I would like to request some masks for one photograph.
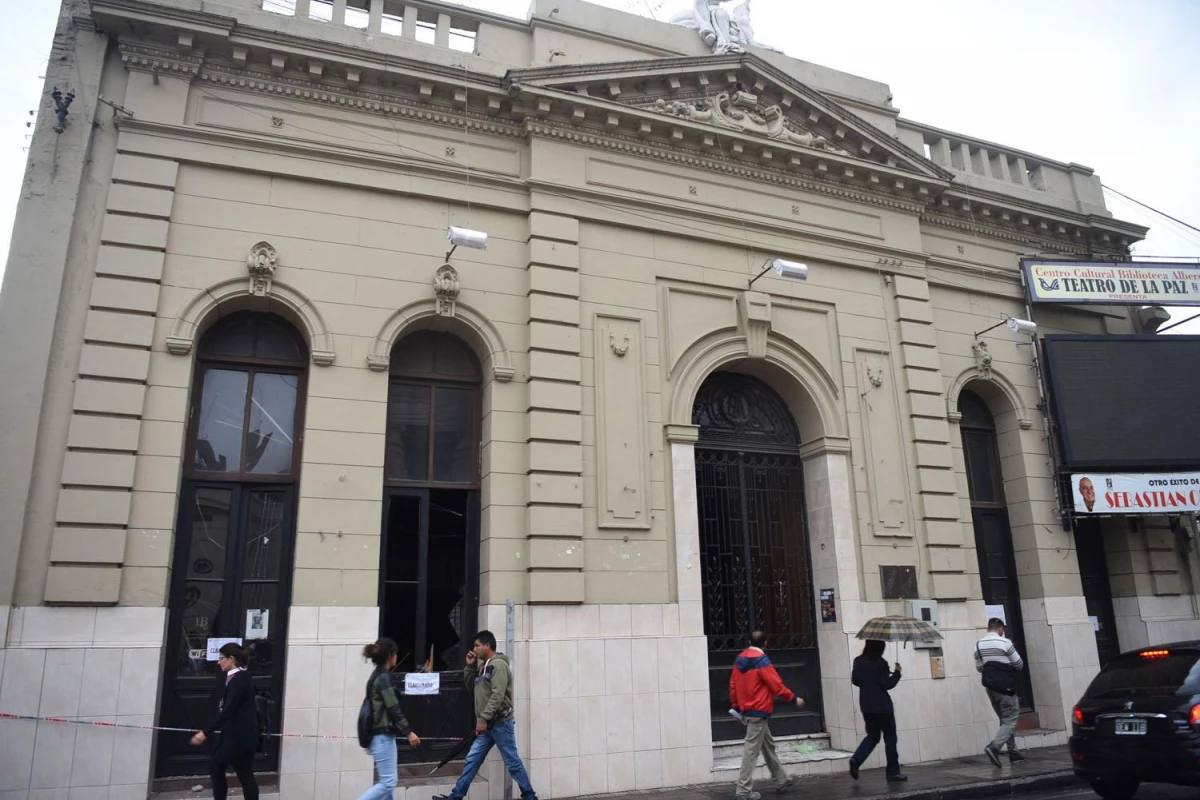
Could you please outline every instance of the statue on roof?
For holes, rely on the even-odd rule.
[[[698,31],[703,41],[711,47],[714,54],[743,53],[748,45],[768,50],[778,51],[755,40],[751,19],[751,0],[745,0],[730,13],[721,5],[729,0],[691,0],[692,8],[675,14],[670,21],[675,24]]]

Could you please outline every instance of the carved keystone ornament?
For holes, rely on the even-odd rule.
[[[460,290],[460,285],[457,272],[451,264],[444,264],[435,273],[433,282],[436,299],[435,313],[439,316],[456,317],[456,303]]]
[[[264,297],[270,294],[273,279],[277,265],[278,257],[275,248],[266,241],[261,241],[251,248],[247,262],[247,266],[250,278],[250,294],[259,297]]]

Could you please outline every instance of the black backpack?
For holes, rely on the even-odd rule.
[[[274,702],[267,696],[258,692],[255,687],[255,702],[258,730],[258,752],[265,752],[267,744],[270,738],[270,722],[272,717]]]
[[[362,748],[366,749],[370,747],[374,734],[374,720],[372,700],[372,691],[374,682],[377,676],[373,674],[367,683],[365,697],[359,712],[357,727],[358,742]]]

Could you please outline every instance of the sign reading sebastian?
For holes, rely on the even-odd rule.
[[[1200,264],[1135,261],[1114,262],[1045,261],[1022,259],[1027,289],[1033,302],[1079,304],[1200,306]]]
[[[1177,514],[1200,511],[1200,473],[1109,474],[1099,473],[1079,473],[1071,476],[1071,482],[1074,510],[1081,514]]]

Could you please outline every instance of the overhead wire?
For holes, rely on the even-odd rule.
[[[1163,217],[1179,224],[1197,233],[1200,233],[1200,228],[1188,223],[1125,194],[1114,188],[1106,184],[1102,184],[1103,188],[1118,195],[1123,198],[1155,213]]]

